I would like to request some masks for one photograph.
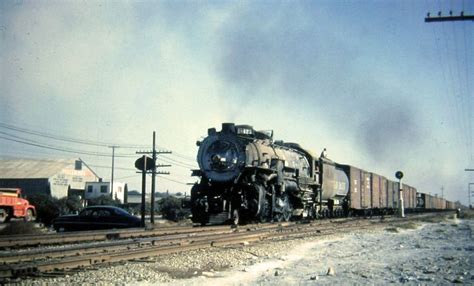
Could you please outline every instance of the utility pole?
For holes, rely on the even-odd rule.
[[[140,170],[142,171],[142,184],[141,205],[141,226],[144,227],[145,225],[145,213],[146,191],[146,177],[147,171],[151,170],[156,165],[155,160],[154,162],[152,158],[145,156],[147,155],[143,155],[142,157],[137,159],[135,162],[135,167]]]
[[[167,172],[157,172],[156,168],[159,167],[171,167],[171,165],[160,165],[156,164],[156,158],[158,154],[170,154],[173,152],[169,151],[157,151],[156,148],[156,133],[157,132],[153,131],[153,146],[152,151],[139,151],[135,153],[140,154],[152,154],[152,159],[154,160],[155,164],[151,169],[152,178],[151,187],[151,198],[150,213],[151,211],[150,217],[150,221],[153,225],[154,221],[155,203],[155,194],[156,182],[155,184],[157,174],[165,175],[169,175],[171,173]]]
[[[441,198],[444,198],[444,186],[442,186],[441,189]]]
[[[141,206],[141,226],[144,227],[145,227],[145,215],[146,207],[145,209],[146,197],[146,180],[147,164],[147,160],[145,155],[143,155],[142,159],[144,165],[142,173],[142,187]]]
[[[151,195],[151,199],[150,214],[151,212],[150,221],[153,225],[154,223],[154,215],[155,209],[154,211],[155,201],[155,188],[156,168],[156,153],[155,144],[156,142],[155,137],[156,133],[157,132],[153,131],[153,143],[152,158],[155,162],[155,165],[153,169],[152,170]]]
[[[112,148],[112,163],[111,178],[110,191],[110,195],[113,201],[114,198],[113,195],[114,174],[114,164],[115,148],[119,148],[119,146],[115,145],[111,146],[108,147],[111,148]]]
[[[426,17],[425,20],[426,23],[439,22],[443,22],[464,21],[474,21],[474,15],[466,15],[465,16],[464,11],[461,11],[459,16],[453,16],[453,12],[449,10],[449,16],[442,16],[442,12],[440,10],[435,17],[431,17],[431,13],[428,12]],[[469,207],[471,207],[471,193],[470,188],[471,184],[474,184],[474,183],[469,183],[468,185],[468,189]],[[465,171],[474,171],[474,169],[465,169]],[[442,190],[442,195],[441,195],[443,198],[443,187]]]
[[[435,22],[444,22],[463,21],[474,21],[474,16],[472,15],[464,15],[464,12],[462,11],[459,16],[453,16],[453,12],[449,10],[449,16],[442,16],[442,12],[440,10],[437,15],[438,16],[432,17],[431,18],[431,13],[427,13],[427,18],[426,16],[425,21],[426,23]]]
[[[471,187],[473,184],[474,186],[474,183],[469,183],[468,186],[468,190],[469,204],[469,208],[472,208],[471,199],[472,194],[470,186]]]
[[[469,206],[467,207],[472,208],[471,199],[472,194],[471,189],[471,185],[474,185],[474,183],[468,183],[468,196]],[[465,171],[468,172],[474,172],[474,169],[470,168],[466,168]]]

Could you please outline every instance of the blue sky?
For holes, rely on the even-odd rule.
[[[474,181],[474,174],[464,172],[465,168],[474,167],[472,136],[473,106],[473,23],[467,22],[425,24],[423,20],[428,11],[435,15],[437,11],[473,14],[473,1],[139,1],[3,1],[0,5],[0,83],[1,123],[62,136],[119,144],[151,145],[151,131],[156,130],[158,146],[175,151],[167,160],[176,163],[170,170],[171,175],[158,181],[158,191],[189,192],[187,183],[196,181],[189,176],[197,151],[195,143],[211,127],[219,127],[223,121],[253,125],[257,129],[273,129],[276,139],[297,142],[318,154],[324,146],[335,161],[355,165],[391,178],[396,170],[404,170],[408,183],[427,193],[440,193],[443,186],[446,198],[467,203],[467,184]],[[106,179],[110,177],[110,158],[70,154],[35,147],[0,139],[0,155],[41,158],[81,157],[92,166]],[[134,158],[117,158],[115,177],[129,182],[132,189],[140,189],[140,176],[132,172]],[[110,153],[110,148],[72,144],[19,133],[14,134],[46,144],[96,152]],[[116,153],[132,155],[135,149],[118,148]]]

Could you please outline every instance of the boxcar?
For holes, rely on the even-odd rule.
[[[380,194],[379,198],[380,208],[387,209],[388,207],[388,180],[384,177],[380,177]]]
[[[360,179],[361,183],[361,209],[367,209],[371,208],[371,177],[369,172],[362,170],[361,171],[361,175]]]
[[[352,209],[360,209],[361,207],[361,195],[360,197],[361,192],[360,188],[361,184],[360,179],[360,175],[361,171],[357,168],[349,165],[344,165],[338,164],[337,167],[341,168],[345,172],[349,179],[349,190],[348,194],[349,200],[349,208]]]
[[[380,208],[380,176],[374,173],[370,173],[371,179],[371,208]]]

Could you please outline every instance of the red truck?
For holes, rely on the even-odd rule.
[[[26,221],[31,221],[35,220],[36,216],[36,210],[34,206],[29,203],[26,199],[21,198],[21,189],[17,188],[0,188],[0,223],[6,222],[13,218],[22,218]]]

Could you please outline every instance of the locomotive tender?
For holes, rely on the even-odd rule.
[[[236,125],[232,123],[223,123],[220,133],[214,128],[208,129],[208,135],[204,140],[196,142],[199,147],[197,158],[200,170],[193,170],[193,175],[202,178],[191,189],[191,209],[193,222],[203,224],[220,224],[230,221],[235,224],[253,221],[287,221],[293,218],[314,218],[328,216],[339,216],[351,214],[388,213],[397,208],[399,197],[399,187],[397,182],[393,182],[382,176],[362,170],[353,166],[338,164],[324,157],[317,157],[296,143],[288,143],[281,141],[273,141],[273,131],[257,131],[248,125]],[[407,185],[403,185],[404,206],[408,209],[414,209],[425,200],[425,195],[417,198],[416,189]]]

